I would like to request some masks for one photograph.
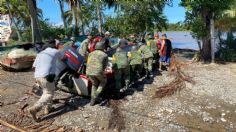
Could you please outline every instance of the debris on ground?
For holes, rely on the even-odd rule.
[[[178,91],[179,91],[186,87],[185,81],[186,82],[194,84],[195,83],[191,77],[186,75],[183,70],[183,67],[186,67],[186,63],[185,65],[182,61],[182,63],[174,56],[173,55],[172,60],[170,65],[171,65],[169,70],[169,74],[175,76],[175,77],[170,83],[163,86],[158,87],[157,89],[158,89],[153,97],[154,98],[162,98],[166,96],[170,96],[171,95]]]

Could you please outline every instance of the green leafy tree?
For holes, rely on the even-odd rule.
[[[115,33],[127,35],[131,33],[138,33],[146,31],[156,31],[156,30],[160,31],[164,28],[166,28],[167,19],[166,18],[163,14],[163,10],[166,4],[169,4],[169,2],[165,0],[155,0],[151,1],[120,1],[116,3],[117,8],[115,17],[107,17],[105,21],[105,28],[108,30],[115,30]]]
[[[193,34],[197,39],[202,40],[202,48],[201,57],[202,61],[207,62],[209,62],[211,59],[211,32],[210,34],[211,28],[211,20],[213,20],[215,19],[225,11],[225,10],[230,8],[230,6],[233,1],[233,0],[186,0],[181,0],[181,1],[180,5],[186,8],[186,21],[185,21],[189,26],[193,33]]]
[[[33,43],[37,42],[41,42],[42,40],[41,34],[40,32],[40,28],[38,24],[37,8],[37,5],[36,0],[27,0],[27,5],[30,15],[31,22],[32,36],[32,41]]]

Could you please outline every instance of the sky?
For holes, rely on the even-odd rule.
[[[59,4],[57,0],[38,0],[37,3],[38,8],[40,8],[43,10],[43,14],[44,18],[48,18],[50,23],[57,25],[62,25],[61,14]],[[181,0],[173,0],[173,7],[168,7],[170,6],[165,7],[164,12],[164,13],[167,17],[168,21],[171,23],[175,23],[179,21],[184,21],[185,17],[185,11],[183,7],[179,7],[178,5],[180,1]],[[105,16],[106,15],[111,15],[113,14],[113,10],[112,9],[108,9],[104,11]],[[64,9],[67,10],[69,9],[68,5],[66,3]]]

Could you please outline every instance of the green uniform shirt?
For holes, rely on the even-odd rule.
[[[102,51],[100,50],[96,50],[94,51],[88,55],[87,65],[86,72],[87,75],[97,76],[98,75],[103,75],[108,62],[108,55]]]
[[[131,51],[128,56],[129,56],[130,61],[130,65],[133,65],[142,64],[142,55],[140,51]]]
[[[113,55],[112,60],[113,63],[116,64],[116,65],[118,69],[125,68],[128,66],[128,58],[126,52],[123,50],[121,50],[117,52]]]
[[[156,42],[153,40],[148,40],[147,43],[147,45],[152,52],[153,54],[157,54],[158,48]]]
[[[143,58],[148,58],[153,57],[153,54],[149,47],[145,45],[142,45],[139,49],[139,51],[143,54]]]
[[[72,46],[74,42],[73,41],[69,41],[67,42],[63,45],[64,47],[67,46]]]
[[[88,39],[85,39],[81,44],[81,46],[79,50],[79,53],[83,56],[85,56],[87,51],[88,51],[88,47],[89,43],[88,44]]]

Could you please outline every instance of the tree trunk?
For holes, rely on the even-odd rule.
[[[202,49],[201,60],[205,63],[206,63],[211,61],[211,41],[210,36],[211,38],[210,27],[210,15],[209,15],[210,13],[206,11],[207,12],[203,11],[202,14],[203,19],[205,23],[205,25],[207,32],[206,30],[206,34],[202,39],[202,44],[203,42]]]
[[[18,41],[22,41],[22,37],[18,26],[12,14],[10,7],[10,1],[8,0],[6,0],[6,4],[9,12],[9,16],[11,20],[11,21],[16,28],[16,32],[18,37]]]
[[[102,35],[102,22],[101,9],[101,5],[99,1],[95,4],[97,4],[96,7],[97,5],[96,10],[96,11],[98,19],[98,30],[100,35]]]
[[[73,23],[72,21],[73,28],[72,35],[76,37],[77,35],[78,37],[78,21],[77,8],[74,4],[71,8],[72,9]]]
[[[64,29],[66,35],[67,28],[67,25],[65,19],[64,5],[62,0],[58,0],[60,7],[61,13],[61,17],[63,21]]]
[[[78,7],[79,15],[79,19],[81,23],[82,36],[83,35],[85,35],[84,28],[84,26],[82,18],[80,15],[81,13],[81,3],[82,2],[78,1]]]
[[[212,14],[212,18],[210,20],[210,26],[211,40],[211,62],[214,63],[215,63],[215,34],[214,19],[214,14]]]
[[[32,35],[32,41],[35,45],[36,42],[42,42],[42,40],[39,27],[38,24],[38,20],[36,10],[37,9],[36,2],[35,0],[27,0],[27,4],[30,14],[31,21]]]

